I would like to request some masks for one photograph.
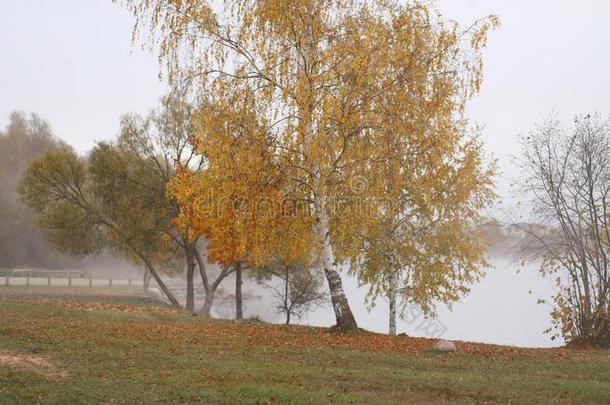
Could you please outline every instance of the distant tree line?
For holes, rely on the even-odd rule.
[[[54,136],[48,123],[35,114],[27,115],[22,112],[14,112],[9,116],[9,121],[4,130],[0,130],[0,268],[36,267],[45,268],[62,268],[76,264],[75,260],[51,247],[44,239],[41,232],[35,225],[33,211],[20,202],[15,190],[23,174],[32,160],[42,156],[45,152],[66,146],[59,139]]]

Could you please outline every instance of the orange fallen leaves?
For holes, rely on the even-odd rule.
[[[227,347],[239,347],[243,353],[254,347],[260,350],[273,352],[279,349],[291,348],[298,349],[334,349],[341,351],[380,352],[378,353],[421,355],[430,351],[436,340],[424,338],[392,336],[364,331],[349,333],[343,333],[334,329],[293,325],[275,325],[259,323],[238,322],[176,316],[170,316],[155,320],[134,318],[117,320],[103,326],[116,336],[134,338],[134,342],[154,342],[172,338],[179,340],[193,346],[203,345],[212,341],[226,343]],[[444,354],[450,356],[466,354],[482,357],[524,358],[544,353],[558,360],[569,359],[587,355],[587,352],[565,348],[555,349],[532,349],[457,341],[457,353]],[[42,298],[34,302],[75,311],[108,311],[141,314],[148,313],[178,315],[181,311],[171,308],[111,303],[62,301]],[[71,323],[75,329],[87,327],[85,322],[75,319],[61,322]],[[3,301],[23,303],[32,302],[26,299],[4,299]],[[180,353],[182,348],[172,347],[168,350],[172,353]],[[54,320],[47,319],[41,322],[50,327]],[[215,354],[222,356],[232,354],[220,350]],[[338,357],[332,361],[340,362],[344,360]]]

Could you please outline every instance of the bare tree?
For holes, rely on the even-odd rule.
[[[573,127],[568,132],[555,120],[551,120],[522,139],[523,156],[520,163],[525,175],[522,186],[530,200],[537,225],[522,226],[532,240],[531,244],[542,256],[541,272],[556,277],[557,288],[554,303],[553,322],[556,329],[569,341],[581,341],[608,348],[610,341],[610,272],[610,119],[602,120],[599,115],[588,115],[576,119]]]
[[[322,274],[313,269],[309,269],[300,262],[287,261],[275,259],[272,264],[261,271],[256,273],[257,279],[261,282],[271,291],[279,313],[283,314],[286,318],[285,323],[288,324],[295,318],[300,319],[306,314],[317,307],[323,305],[328,301],[327,294],[322,291],[323,283]],[[270,275],[282,281],[277,284]]]

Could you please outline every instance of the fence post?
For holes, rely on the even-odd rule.
[[[128,286],[132,286],[132,280],[130,277],[128,280]]]
[[[92,287],[92,279],[93,278],[89,277],[89,287]]]
[[[109,281],[109,285],[111,288],[112,284],[112,279],[110,276]]]
[[[28,277],[30,276],[26,277],[26,286],[29,286],[30,284],[30,277]]]
[[[68,278],[68,286],[72,286],[72,278],[70,275]]]
[[[51,286],[51,277],[48,277],[48,286]]]
[[[9,286],[9,277],[7,277],[9,276],[5,277],[5,286]]]

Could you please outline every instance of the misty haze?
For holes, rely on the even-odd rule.
[[[608,51],[610,4],[598,1],[500,1],[202,0],[27,0],[0,4],[0,261],[0,403],[592,403],[610,403],[610,56]]]

